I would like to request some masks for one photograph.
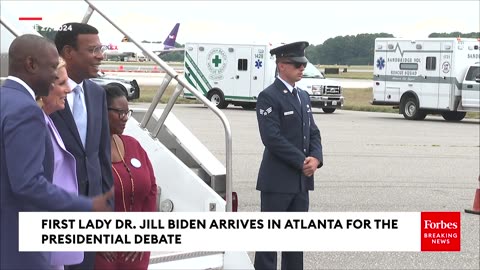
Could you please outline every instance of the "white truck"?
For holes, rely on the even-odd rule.
[[[375,42],[373,88],[373,105],[391,105],[399,107],[399,113],[403,114],[406,119],[415,120],[423,120],[427,114],[440,113],[446,121],[459,121],[463,119],[467,111],[479,112],[480,108],[480,40],[463,38],[431,38],[419,40],[413,40],[397,38],[377,38]]]
[[[260,92],[274,82],[276,74],[275,56],[271,56],[269,52],[273,47],[269,45],[239,44],[199,43],[186,43],[184,67],[185,78],[219,108],[225,108],[230,104],[241,106],[246,109],[251,109],[255,108],[257,98]],[[299,87],[309,93],[313,106],[322,108],[325,113],[331,113],[343,106],[343,98],[340,83],[326,79],[310,62],[305,69],[303,79],[298,82]],[[183,97],[193,99],[193,95],[185,92]]]

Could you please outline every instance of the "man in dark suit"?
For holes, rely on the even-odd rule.
[[[265,147],[257,181],[257,190],[261,191],[261,212],[307,212],[309,205],[308,191],[314,188],[313,173],[323,165],[323,157],[320,133],[313,118],[311,105],[308,93],[295,87],[295,83],[301,79],[305,68],[308,61],[304,55],[304,51],[309,42],[296,42],[272,49],[270,53],[276,56],[276,60],[278,75],[273,84],[268,87],[259,94],[256,107],[258,124],[262,141]],[[303,269],[303,252],[282,252],[281,269],[285,270],[290,269],[294,270]],[[257,270],[266,269],[276,269],[277,263],[277,252],[256,252],[254,265]]]
[[[110,189],[113,185],[113,181],[111,165],[111,149],[105,91],[89,79],[97,76],[100,64],[103,59],[104,48],[100,42],[97,29],[87,24],[79,23],[67,23],[61,27],[55,38],[55,44],[59,53],[66,62],[66,67],[69,78],[68,83],[73,92],[68,94],[65,109],[54,113],[50,116],[54,122],[63,140],[68,151],[73,154],[76,160],[76,168],[79,194],[91,197],[102,193]],[[93,269],[95,253],[86,252],[83,263],[77,266],[71,266],[70,269]]]
[[[77,196],[67,192],[51,183],[54,165],[53,149],[47,129],[47,124],[40,108],[35,101],[35,96],[47,96],[56,77],[56,71],[58,63],[58,54],[53,44],[46,39],[35,35],[23,35],[14,40],[9,49],[9,76],[0,89],[0,200],[0,269],[50,269],[50,252],[19,252],[18,232],[18,213],[29,211],[110,211],[107,199],[113,196],[113,192],[98,196],[92,200],[82,196]]]

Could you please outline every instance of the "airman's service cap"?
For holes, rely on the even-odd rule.
[[[294,62],[303,63],[307,63],[308,61],[306,57],[305,56],[305,50],[309,45],[309,43],[305,41],[299,41],[301,42],[296,42],[288,44],[283,45],[270,50],[270,54],[275,55],[277,59],[280,58],[287,58],[290,60]]]

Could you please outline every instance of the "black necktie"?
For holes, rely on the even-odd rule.
[[[301,103],[299,98],[298,97],[298,90],[294,87],[292,91],[293,96],[297,99],[299,103]]]
[[[297,98],[298,100],[298,92],[296,88],[293,88],[292,92],[293,96]]]

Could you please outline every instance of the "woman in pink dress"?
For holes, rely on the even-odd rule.
[[[140,144],[135,138],[123,134],[127,122],[133,111],[129,110],[128,103],[125,93],[117,86],[104,86],[106,92],[110,132],[111,138],[111,148],[112,170],[114,178],[115,202],[115,211],[122,212],[143,212],[156,211],[157,206],[156,202],[157,188],[154,174],[152,166],[147,154]],[[95,269],[147,269],[149,262],[150,252],[98,252],[96,256]]]

